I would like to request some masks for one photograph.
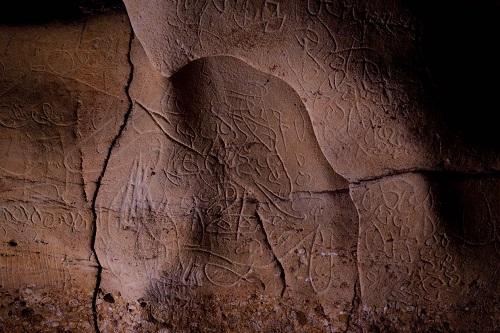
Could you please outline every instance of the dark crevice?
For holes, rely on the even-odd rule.
[[[287,288],[286,275],[284,267],[282,263],[276,255],[272,246],[269,238],[264,226],[264,223],[259,214],[258,211],[259,208],[257,203],[256,215],[256,219],[257,221],[260,225],[263,231],[263,233],[265,237],[266,242],[270,249],[270,251],[278,267],[280,274],[280,279],[282,280],[283,286],[281,293],[281,297],[283,298],[285,294]]]
[[[351,303],[351,307],[350,311],[348,315],[346,326],[346,332],[353,332],[355,327],[358,329],[355,331],[360,331],[359,327],[357,327],[356,320],[359,316],[359,309],[361,302],[360,282],[359,273],[359,269],[358,272],[355,283],[354,288],[354,293],[353,298]]]
[[[305,194],[314,195],[320,195],[324,194],[331,195],[339,195],[348,194],[349,192],[349,188],[339,188],[337,189],[328,190],[324,190],[314,191],[316,190],[310,191],[293,191],[292,190],[291,195],[307,195]]]
[[[133,109],[134,104],[130,94],[130,90],[133,79],[134,71],[134,66],[131,57],[132,44],[134,39],[133,29],[130,26],[130,36],[127,57],[130,69],[129,74],[125,88],[125,92],[129,105],[117,134],[112,141],[106,155],[101,172],[98,178],[92,200],[93,232],[91,242],[91,246],[97,265],[96,283],[92,299],[92,308],[95,332],[100,333],[98,321],[97,300],[100,288],[101,276],[103,269],[97,254],[96,248],[97,226],[97,210],[96,206],[98,194],[113,150],[121,136],[127,124]]]
[[[363,183],[370,182],[378,181],[385,178],[389,178],[406,174],[419,174],[425,176],[432,177],[436,177],[469,178],[500,178],[500,170],[473,171],[441,170],[430,169],[420,168],[408,168],[410,169],[392,170],[383,174],[371,177],[367,177],[356,180],[350,181],[350,185],[359,185]]]
[[[359,315],[359,310],[362,303],[361,286],[361,277],[359,265],[359,257],[358,253],[359,247],[359,242],[361,222],[361,213],[359,210],[355,200],[354,200],[351,189],[349,191],[349,196],[353,205],[355,209],[356,215],[358,217],[357,232],[358,243],[356,245],[356,276],[353,293],[353,298],[351,302],[351,308],[348,315],[346,326],[346,332],[352,332],[356,326],[357,327],[357,331],[361,331],[357,324],[360,320]]]

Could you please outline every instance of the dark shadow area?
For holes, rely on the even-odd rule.
[[[496,203],[500,194],[499,189],[500,177],[492,175],[466,175],[448,172],[432,172],[425,174],[431,184],[438,214],[443,227],[452,245],[469,247],[471,248],[489,246],[493,246],[496,251],[500,250],[500,233],[498,233],[500,217]]]
[[[455,258],[455,265],[451,273],[461,277],[457,282],[460,287],[457,291],[463,297],[452,304],[450,309],[456,312],[455,322],[462,322],[462,327],[481,327],[486,331],[496,331],[495,313],[500,305],[500,283],[498,285],[500,256],[500,212],[497,204],[500,193],[500,180],[498,176],[465,175],[436,172],[425,175],[430,182],[440,224],[436,227],[447,236],[440,245],[446,249],[447,259]]]
[[[50,0],[46,1],[36,0],[20,0],[4,4],[0,10],[0,24],[12,25],[29,24],[44,24],[53,21],[72,22],[83,18],[87,16],[112,10],[116,10],[124,8],[121,0]]]
[[[410,0],[411,7],[417,17],[421,30],[420,38],[418,42],[426,72],[425,84],[433,105],[431,112],[435,113],[439,120],[456,135],[464,139],[466,143],[485,150],[500,149],[500,140],[497,119],[499,115],[498,97],[500,86],[498,82],[500,75],[500,50],[498,46],[500,29],[500,0],[476,0],[432,1]]]

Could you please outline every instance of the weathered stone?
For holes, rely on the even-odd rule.
[[[42,26],[2,26],[0,37],[0,291],[0,329],[6,332],[39,331],[51,332],[60,328],[84,332],[93,331],[92,298],[96,283],[96,262],[92,252],[93,216],[91,207],[96,183],[111,141],[116,133],[128,106],[125,90],[129,68],[127,57],[130,32],[127,17],[121,14],[109,14],[78,23],[54,23]]]
[[[134,109],[112,155],[99,192],[98,203],[99,212],[97,242],[98,256],[103,267],[101,289],[119,295],[129,303],[147,302],[149,313],[159,325],[171,326],[180,331],[188,325],[195,325],[202,331],[248,328],[253,319],[258,327],[281,330],[281,313],[300,313],[300,324],[292,320],[288,325],[303,325],[324,329],[324,320],[339,327],[345,326],[345,322],[337,323],[339,317],[351,309],[356,277],[355,251],[357,226],[357,216],[348,194],[346,182],[333,172],[321,153],[305,109],[294,91],[279,79],[257,71],[235,58],[217,57],[202,59],[187,66],[170,79],[155,74],[139,44],[133,48],[134,78],[131,93],[134,103]],[[279,308],[262,318],[253,318],[254,311],[269,311],[275,307]],[[232,325],[218,313],[225,314],[233,312]],[[210,316],[217,318],[207,327],[205,320]],[[317,305],[322,309],[320,313],[313,310]],[[186,92],[185,86],[194,87]],[[196,320],[190,311],[197,313]]]
[[[489,82],[500,75],[499,52],[492,47],[497,36],[499,1],[436,3],[397,0],[375,1],[328,0],[258,1],[124,0],[126,8],[117,13],[117,0],[91,0],[35,2],[20,0],[0,13],[0,169],[0,332],[404,332],[495,332],[500,330],[498,269],[500,257],[499,184],[500,147],[490,110],[496,102],[497,87]]]
[[[349,180],[354,181],[389,174],[394,171],[421,169],[438,169],[472,171],[498,170],[500,161],[498,151],[478,151],[479,147],[467,145],[463,138],[447,128],[451,121],[442,122],[426,78],[428,65],[422,60],[421,32],[425,24],[412,5],[403,1],[299,1],[178,1],[173,4],[163,0],[124,0],[133,28],[155,68],[166,76],[170,76],[191,61],[208,56],[224,54],[239,58],[255,68],[284,80],[297,92],[308,111],[317,139],[326,158],[337,172]]]
[[[495,327],[498,322],[498,308],[500,304],[498,278],[500,239],[497,233],[499,210],[493,203],[500,197],[500,183],[498,178],[484,177],[453,177],[442,175],[403,174],[353,186],[351,192],[360,216],[358,259],[363,310],[376,321],[387,318],[387,328],[410,330],[415,321],[420,320],[420,325],[442,331],[461,331],[465,326],[472,331]],[[400,323],[400,314],[413,318],[405,323]]]

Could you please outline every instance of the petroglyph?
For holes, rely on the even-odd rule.
[[[344,314],[350,310],[356,273],[355,257],[357,218],[348,194],[346,181],[334,173],[319,149],[307,112],[295,92],[281,80],[255,70],[239,60],[229,57],[211,57],[191,63],[169,80],[155,73],[137,42],[132,53],[135,67],[132,95],[135,102],[132,114],[113,154],[99,192],[98,203],[99,213],[97,239],[98,256],[103,267],[101,289],[130,300],[142,299],[158,322],[182,327],[189,318],[193,324],[202,325],[203,316],[198,321],[173,310],[187,301],[195,312],[210,303],[207,298],[229,298],[253,305],[249,295],[262,296],[269,307],[276,298],[283,299],[282,311],[311,312],[306,303],[315,303],[323,309],[321,315],[311,314],[313,321],[301,324],[317,328],[322,315],[338,327],[345,325]],[[271,315],[260,324],[272,328],[278,318]],[[275,243],[280,233],[289,240],[286,245]],[[212,324],[221,329],[227,329],[228,322],[222,320]],[[189,91],[183,89],[187,84],[193,86]],[[226,304],[216,302],[217,306],[225,308]],[[144,85],[158,88],[145,90]]]
[[[94,326],[92,316],[92,294],[95,288],[96,262],[91,249],[93,225],[90,199],[93,195],[97,178],[110,142],[127,107],[124,89],[129,68],[126,57],[130,31],[126,16],[122,14],[109,14],[78,23],[54,23],[32,27],[20,25],[2,26],[0,36],[0,217],[0,330],[8,332],[35,331],[53,332],[58,327],[90,333]]]
[[[399,331],[426,332],[496,331],[500,330],[498,271],[500,257],[499,166],[500,159],[495,124],[488,113],[498,89],[490,82],[499,75],[496,44],[498,3],[486,0],[480,4],[459,0],[451,6],[414,1],[291,0],[124,0],[124,9],[112,1],[97,0],[26,5],[22,0],[14,4],[26,17],[0,13],[0,332],[346,332]]]

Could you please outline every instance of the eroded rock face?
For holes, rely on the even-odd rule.
[[[423,58],[425,40],[422,31],[431,26],[411,1],[315,1],[177,1],[173,3],[161,0],[124,0],[134,30],[156,69],[166,76],[170,76],[192,60],[207,56],[225,54],[239,58],[256,68],[284,80],[297,92],[307,109],[318,141],[326,158],[338,173],[352,181],[356,181],[403,170],[437,169],[471,171],[498,170],[499,162],[498,154],[472,146],[447,128],[453,121],[439,117],[438,103],[431,94],[434,83],[429,83],[429,62]],[[457,55],[450,54],[450,62],[460,66],[468,62],[481,63],[485,58],[457,49]],[[484,96],[471,88],[468,95],[462,94],[463,102],[479,108],[488,107],[479,102]],[[464,75],[461,80],[479,80],[478,76]],[[495,72],[495,66],[481,67],[477,69]],[[472,9],[460,8],[473,20]],[[439,6],[427,8],[423,3],[421,10],[436,11]],[[440,26],[434,29],[427,34],[440,33]],[[483,30],[477,32],[489,36],[492,32]],[[451,32],[443,38],[457,38]],[[446,84],[456,86],[456,82]]]
[[[356,244],[357,216],[347,189],[347,182],[335,174],[321,153],[305,109],[296,93],[281,80],[260,72],[232,57],[212,57],[193,62],[169,80],[154,72],[137,42],[133,50],[134,76],[131,94],[135,104],[128,123],[111,158],[99,192],[98,255],[103,266],[102,288],[106,294],[121,295],[124,303],[143,302],[158,325],[178,329],[211,331],[266,329],[323,330],[329,327],[344,327],[352,306],[356,277]],[[103,327],[111,332],[108,304],[102,303]]]
[[[93,331],[92,300],[96,282],[96,263],[92,250],[94,221],[91,207],[98,177],[101,172],[111,141],[116,134],[129,104],[124,92],[130,70],[127,58],[130,33],[127,17],[122,14],[110,14],[77,23],[53,23],[42,26],[2,26],[0,38],[0,163],[0,254],[0,330],[7,332],[56,331],[60,329],[87,332]]]
[[[102,12],[102,8],[115,7],[117,3],[91,0],[58,6],[57,18],[66,15],[64,23],[47,20],[48,10],[36,20],[25,20],[2,18],[0,43],[0,331],[13,332],[332,332],[385,331],[492,332],[500,330],[498,269],[500,263],[498,146],[484,109],[490,89],[461,86],[456,80],[481,82],[483,70],[495,74],[494,53],[457,52],[455,62],[430,54],[428,47],[454,50],[453,24],[466,17],[472,24],[458,33],[486,42],[496,27],[483,23],[498,6],[493,0],[474,7],[463,0],[455,4],[449,18],[437,18],[449,9],[408,1],[161,1],[125,0],[126,12]],[[452,111],[464,105],[479,121],[456,120]],[[453,63],[474,63],[476,71],[466,70],[457,78]],[[91,16],[75,18],[66,9],[70,7]],[[432,35],[450,37],[443,45]]]
[[[478,331],[498,325],[498,268],[499,262],[498,207],[491,204],[499,198],[499,179],[490,177],[450,176],[439,174],[413,174],[409,173],[352,186],[351,192],[360,216],[358,251],[358,261],[363,305],[372,319],[378,321],[383,318],[382,327],[411,330],[411,324],[418,320],[438,331],[461,331],[465,326]],[[402,318],[405,322],[399,323]]]

